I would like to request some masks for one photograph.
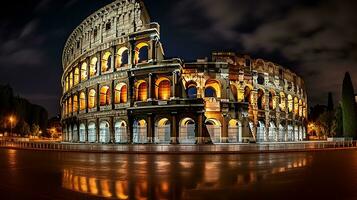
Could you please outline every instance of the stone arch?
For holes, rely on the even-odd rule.
[[[97,57],[93,57],[90,62],[89,76],[92,77],[96,76],[97,72],[97,67],[98,59]]]
[[[88,77],[87,67],[88,67],[87,63],[85,62],[83,62],[81,66],[81,81],[85,81]]]
[[[115,88],[115,99],[114,97],[115,104],[126,103],[127,103],[127,85],[124,83],[118,83]]]
[[[149,58],[149,44],[145,42],[140,42],[142,43],[138,43],[135,48],[135,54],[134,58],[135,64],[144,63],[148,62]]]
[[[264,74],[259,73],[258,75],[257,82],[259,85],[264,85],[265,83],[265,79]]]
[[[101,68],[101,72],[104,73],[110,70],[112,66],[112,53],[110,51],[106,51],[102,57],[101,64],[102,62]]]
[[[135,120],[133,126],[133,143],[136,143],[143,144],[148,142],[147,133],[147,122],[143,119],[139,120]]]
[[[228,141],[229,143],[233,143],[242,142],[242,124],[239,120],[235,119],[231,119],[228,124]]]
[[[189,117],[182,119],[179,124],[180,124],[179,131],[179,143],[184,144],[193,144],[196,142],[195,133],[195,121],[191,118],[187,118]]]
[[[68,127],[68,141],[71,142],[73,141],[73,129],[71,128],[73,128],[70,124]]]
[[[69,89],[69,76],[67,76],[65,82],[65,91],[67,92]]]
[[[69,88],[71,89],[73,86],[73,72],[70,72],[69,77]]]
[[[300,139],[299,134],[299,128],[296,124],[294,127],[294,134],[293,141],[299,141],[299,137]]]
[[[116,121],[114,126],[115,130],[114,132],[115,143],[127,143],[128,141],[127,127],[127,123],[123,120],[118,120],[120,121]]]
[[[78,97],[79,96],[75,95],[73,97],[73,111],[75,114],[78,110]]]
[[[205,121],[205,125],[213,143],[221,143],[222,141],[221,128],[221,124],[219,120],[211,118],[210,118]]]
[[[297,97],[295,97],[294,100],[294,115],[297,116],[299,115],[299,101]]]
[[[257,132],[257,137],[256,135],[257,142],[263,142],[265,137],[265,123],[262,121],[258,121]]]
[[[288,98],[288,111],[290,114],[293,110],[293,99],[291,95],[289,93]]]
[[[205,84],[205,97],[221,98],[221,85],[219,81],[212,79],[208,80],[207,80]]]
[[[88,125],[88,142],[93,143],[95,143],[97,139],[96,136],[96,126],[95,122],[90,122]]]
[[[275,110],[277,106],[276,97],[276,95],[274,91],[269,91],[269,109],[271,110]]]
[[[79,133],[79,142],[85,142],[86,140],[86,128],[84,123],[82,123],[80,124]]]
[[[100,106],[105,106],[110,105],[111,101],[110,88],[109,86],[102,86],[100,90]]]
[[[73,111],[72,98],[71,96],[68,101],[68,108],[69,106],[68,112],[70,115]]]
[[[302,117],[303,115],[303,106],[301,98],[299,101],[299,117]]]
[[[294,133],[293,130],[293,126],[290,124],[288,124],[287,135],[287,140],[285,141],[293,141],[293,137]]]
[[[171,95],[171,83],[169,79],[165,77],[161,77],[156,81],[155,88],[156,98],[159,100],[169,100]]]
[[[147,101],[148,95],[148,86],[146,82],[147,81],[141,80],[136,83],[136,100],[139,101]]]
[[[171,137],[171,124],[169,120],[170,119],[164,118],[157,120],[155,124],[155,142],[158,143],[162,143],[166,144],[170,143]]]
[[[91,109],[96,107],[96,91],[93,89],[92,88],[89,92],[88,99],[88,107]]]
[[[77,124],[74,124],[73,127],[73,139],[72,137],[73,142],[78,142],[79,138],[78,137],[79,133],[78,135],[78,129]]]
[[[129,52],[127,47],[122,47],[118,49],[116,57],[116,69],[118,69],[122,67],[124,67],[128,65],[129,54],[127,53]]]
[[[99,142],[104,143],[109,143],[110,141],[110,125],[108,121],[101,121],[99,127]]]
[[[190,81],[186,83],[186,90],[187,96],[189,99],[193,99],[197,98],[197,83],[193,81]]]
[[[79,103],[80,107],[81,112],[82,111],[86,109],[86,96],[84,92],[81,92],[80,95]]]
[[[268,137],[269,141],[276,141],[278,140],[277,135],[277,128],[275,122],[271,121],[269,124],[269,135]]]
[[[286,104],[285,93],[284,92],[280,92],[280,105],[279,103],[280,110],[285,112],[286,110]]]
[[[75,85],[79,84],[80,78],[80,72],[78,67],[76,67],[74,71],[74,85]]]

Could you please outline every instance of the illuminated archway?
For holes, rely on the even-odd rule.
[[[69,89],[69,78],[67,75],[65,82],[65,91],[67,92]]]
[[[251,101],[251,88],[247,86],[244,88],[244,102],[249,103],[250,105]]]
[[[69,108],[69,113],[72,113],[73,109],[72,100],[72,98],[69,98],[68,104]]]
[[[229,143],[233,143],[242,142],[242,123],[239,121],[235,119],[231,119],[228,124],[228,141]]]
[[[80,124],[79,133],[79,141],[81,142],[85,142],[86,138],[86,131],[85,124],[81,123],[83,124]]]
[[[205,123],[207,129],[213,143],[218,143],[222,142],[221,139],[221,124],[219,120],[215,119],[207,119]]]
[[[81,68],[81,81],[85,81],[88,77],[87,67],[87,63],[85,62],[83,62]]]
[[[148,96],[148,92],[147,83],[145,81],[141,80],[142,81],[138,81],[138,83],[136,85],[136,100],[139,101],[147,101]]]
[[[288,111],[290,114],[293,110],[293,99],[291,95],[289,93],[288,98]]]
[[[155,125],[155,142],[159,143],[163,143],[167,144],[170,143],[171,137],[170,121],[166,118],[164,118],[159,120],[158,120]]]
[[[128,141],[127,129],[127,125],[125,121],[117,121],[114,126],[115,130],[115,136],[114,134],[115,139],[115,143],[127,143]]]
[[[73,133],[72,141],[74,142],[78,142],[78,138],[79,140],[78,135],[78,128],[76,124],[74,124],[73,127],[73,131],[72,135]]]
[[[185,118],[180,121],[179,134],[179,142],[182,144],[193,144],[196,142],[195,133],[195,122],[193,119],[189,118]]]
[[[234,98],[234,101],[238,101],[238,91],[237,87],[233,84],[231,84],[230,87],[232,94]]]
[[[124,83],[120,83],[116,85],[115,90],[115,104],[126,103],[127,101],[127,85]]]
[[[69,88],[71,89],[73,86],[73,74],[74,73],[70,72],[69,77]]]
[[[277,106],[276,98],[275,97],[275,93],[270,91],[269,94],[269,109],[271,110],[275,110]]]
[[[280,94],[280,102],[279,106],[281,111],[286,111],[286,102],[285,95],[282,91]]]
[[[92,88],[89,92],[88,103],[88,107],[91,109],[96,107],[96,91],[93,89]]]
[[[208,97],[221,98],[221,90],[220,83],[216,80],[208,80],[205,85],[205,97]]]
[[[294,100],[294,115],[298,116],[299,114],[299,101],[297,97],[295,97]]]
[[[169,79],[167,78],[161,78],[156,81],[156,85],[155,90],[157,99],[160,100],[168,100],[170,98],[171,94],[171,83]]]
[[[191,81],[187,83],[186,86],[186,92],[189,99],[193,99],[197,98],[197,83],[193,81]]]
[[[80,74],[79,69],[77,66],[74,71],[74,85],[77,85],[78,84],[80,79]]]
[[[96,142],[96,124],[94,122],[90,122],[88,125],[88,142],[92,143]]]
[[[257,137],[257,142],[263,142],[265,137],[265,128],[266,128],[264,123],[263,121],[259,121],[258,124],[257,130],[257,134],[256,139]]]
[[[96,76],[97,72],[97,64],[98,60],[97,57],[93,57],[90,62],[90,68],[89,73],[90,77],[92,77]]]
[[[112,56],[111,52],[107,51],[108,52],[105,52],[102,58],[101,64],[102,62],[101,68],[101,72],[104,73],[110,70],[112,66],[112,64],[111,60]]]
[[[82,111],[86,109],[86,96],[84,92],[81,92],[80,95],[80,101],[79,103],[80,107],[81,112]]]
[[[149,49],[149,45],[146,43],[142,42],[142,43],[137,44],[135,50],[135,64],[147,62],[148,61]]]
[[[73,100],[73,112],[77,112],[78,110],[78,96],[76,95],[74,95]]]
[[[99,140],[102,143],[109,143],[110,141],[110,132],[109,123],[107,121],[103,121],[100,123]]]
[[[259,89],[258,92],[257,101],[257,105],[259,110],[265,110],[265,94],[263,90],[261,89]]]
[[[111,103],[110,98],[111,98],[110,95],[110,90],[109,86],[103,86],[102,88],[101,86],[100,93],[100,106],[105,106],[110,105],[110,101]]]
[[[135,121],[134,120],[133,129],[133,142],[136,143],[147,143],[147,125],[146,121],[142,119],[143,120]]]
[[[118,68],[123,67],[128,64],[128,56],[129,58],[128,52],[128,48],[126,47],[122,47],[117,51],[116,62],[116,69],[120,69]]]

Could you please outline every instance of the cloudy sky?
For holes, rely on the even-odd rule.
[[[179,56],[186,60],[191,60],[208,56],[212,50],[227,50],[245,53],[272,61],[287,67],[295,71],[305,79],[311,105],[325,103],[327,98],[327,92],[332,91],[337,102],[340,95],[340,88],[344,73],[349,70],[357,88],[357,2],[352,0],[211,0],[145,0],[153,21],[160,22],[162,29],[162,41],[164,45],[166,56],[171,57]],[[0,12],[0,84],[10,84],[20,96],[27,98],[34,103],[46,106],[51,116],[59,114],[59,100],[61,93],[60,79],[62,70],[61,63],[61,53],[66,39],[73,29],[86,17],[99,8],[113,1],[110,0],[70,0],[66,1],[46,0],[23,0],[14,2],[13,5],[1,5]]]

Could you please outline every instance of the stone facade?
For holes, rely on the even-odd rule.
[[[274,63],[228,52],[214,52],[210,60],[206,59],[191,63],[185,63],[179,58],[165,59],[163,48],[160,42],[160,26],[156,23],[151,23],[144,4],[136,0],[116,1],[101,9],[82,22],[73,32],[66,43],[63,54],[63,67],[64,71],[62,79],[63,93],[61,101],[62,112],[63,140],[70,142],[97,143],[179,143],[183,144],[220,143],[236,143],[252,141],[258,142],[273,141],[298,141],[304,139],[307,113],[307,97],[303,80],[291,71]]]

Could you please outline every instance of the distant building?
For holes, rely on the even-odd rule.
[[[164,49],[160,41],[160,26],[156,23],[152,23],[143,2],[136,0],[118,0],[96,12],[82,22],[69,37],[65,46],[62,59],[64,72],[62,77],[63,95],[61,100],[64,141],[88,143],[160,143],[168,144],[236,143],[247,141],[263,142],[268,141],[298,141],[306,138],[307,98],[304,81],[292,71],[269,61],[229,52],[215,52],[210,59],[202,59],[189,63],[184,63],[181,58],[165,59]]]

